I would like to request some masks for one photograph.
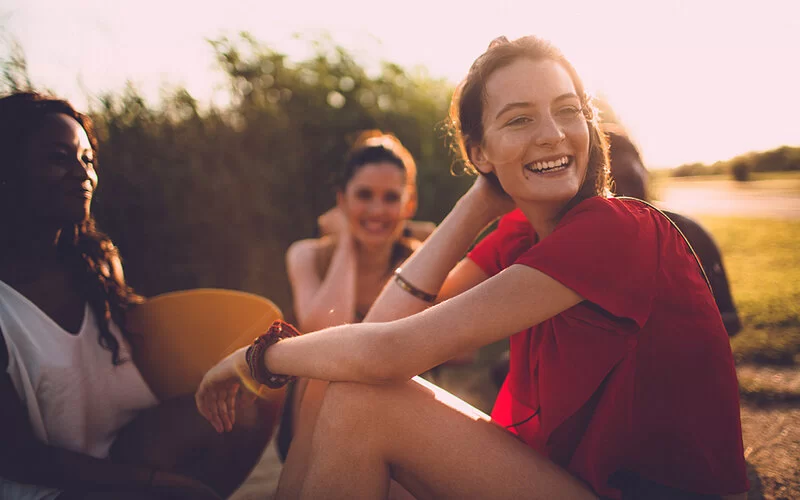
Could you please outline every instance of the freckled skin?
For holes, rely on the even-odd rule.
[[[582,105],[567,71],[555,61],[519,59],[511,64],[494,72],[487,82],[483,121],[485,133],[483,142],[478,151],[478,168],[485,172],[495,172],[503,188],[519,206],[543,203],[557,205],[566,203],[577,193],[586,174],[589,152],[589,127],[582,115],[572,120],[563,119],[564,111],[573,111]],[[554,160],[565,155],[572,160],[568,168],[556,172],[534,173],[523,166],[542,160]],[[506,107],[516,102],[520,106]]]

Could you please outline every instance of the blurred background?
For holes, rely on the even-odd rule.
[[[342,0],[324,8],[304,2],[218,2],[5,0],[0,7],[0,92],[36,87],[68,99],[96,119],[101,145],[99,160],[100,185],[95,208],[99,223],[121,249],[129,282],[143,295],[196,287],[234,288],[272,298],[291,318],[291,302],[283,255],[290,242],[314,235],[317,216],[334,204],[331,180],[357,130],[376,127],[396,134],[418,160],[420,200],[418,219],[439,222],[472,181],[450,172],[457,169],[443,124],[453,88],[494,36],[536,34],[550,39],[565,51],[600,100],[603,119],[621,124],[639,147],[651,175],[651,191],[659,205],[696,218],[718,241],[744,329],[732,339],[744,398],[765,407],[781,404],[783,420],[742,412],[750,461],[762,458],[774,499],[800,494],[800,440],[795,424],[800,421],[800,243],[800,82],[800,5],[795,0],[748,2],[717,1],[605,2],[436,2],[412,0],[397,4]],[[777,476],[767,470],[779,459],[762,444],[775,441],[787,463]]]

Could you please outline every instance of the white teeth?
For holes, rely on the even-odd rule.
[[[561,167],[569,163],[569,159],[566,155],[556,160],[548,161],[541,161],[532,163],[525,166],[528,170],[536,172],[546,171]]]

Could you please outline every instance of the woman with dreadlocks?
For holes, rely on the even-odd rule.
[[[229,494],[243,480],[263,449],[265,433],[243,426],[234,440],[219,435],[195,413],[192,399],[178,399],[159,404],[133,362],[124,323],[125,309],[141,299],[125,284],[119,254],[109,238],[97,230],[89,208],[97,185],[97,144],[91,121],[64,101],[33,93],[16,93],[0,99],[0,223],[3,229],[0,238],[0,443],[0,497],[29,499],[158,498],[216,498]],[[235,461],[229,451],[238,447]]]

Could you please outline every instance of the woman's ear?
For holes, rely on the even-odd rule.
[[[494,172],[494,166],[488,159],[485,154],[483,148],[479,145],[469,146],[469,154],[470,160],[480,173],[487,174]]]

